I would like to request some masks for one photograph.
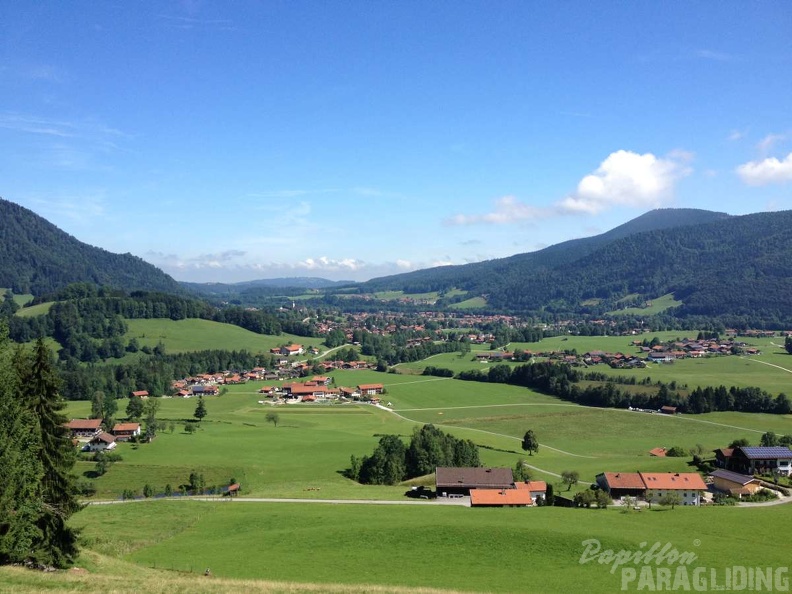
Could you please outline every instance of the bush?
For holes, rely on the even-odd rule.
[[[78,493],[79,494],[86,497],[90,497],[94,495],[97,490],[93,482],[81,479],[76,482],[75,487]]]
[[[688,450],[679,446],[674,446],[666,451],[666,457],[685,457],[689,454]]]

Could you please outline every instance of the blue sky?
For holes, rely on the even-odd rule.
[[[292,275],[359,280],[441,264],[461,264],[531,251],[566,240],[600,233],[656,207],[691,207],[739,214],[792,208],[792,13],[787,2],[399,2],[346,0],[325,2],[3,2],[0,9],[0,196],[29,208],[82,241],[115,252],[133,252],[180,280],[230,282]]]

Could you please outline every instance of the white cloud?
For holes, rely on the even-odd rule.
[[[585,176],[579,183],[576,191],[556,204],[562,212],[595,214],[615,206],[649,207],[654,208],[672,201],[674,185],[678,179],[690,173],[690,169],[687,164],[693,155],[684,151],[674,151],[665,158],[659,158],[650,153],[640,154],[624,150],[619,150],[609,155],[592,174]]]
[[[515,196],[505,196],[496,200],[494,210],[488,213],[471,215],[459,214],[452,216],[444,222],[450,225],[466,225],[482,223],[493,224],[509,224],[522,221],[532,221],[549,216],[550,212],[545,208],[538,208],[520,201]]]
[[[728,136],[728,140],[733,141],[738,141],[744,138],[746,134],[744,131],[738,130],[732,130]]]
[[[783,160],[773,157],[758,161],[752,161],[741,165],[736,168],[736,172],[745,184],[759,186],[774,183],[782,183],[792,181],[792,153],[789,153]]]
[[[308,258],[297,263],[295,267],[309,270],[330,271],[334,272],[343,270],[350,271],[356,271],[365,266],[365,262],[353,258],[337,259],[333,259],[323,256],[316,259],[312,258]]]
[[[707,49],[700,49],[695,52],[695,56],[699,58],[717,61],[730,61],[734,58],[732,55],[721,52],[711,50]]]
[[[766,154],[768,152],[774,147],[776,143],[785,140],[785,135],[781,134],[767,134],[757,145],[757,149],[763,153],[761,154]]]

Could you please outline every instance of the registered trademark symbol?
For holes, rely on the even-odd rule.
[[[701,541],[699,539],[695,539],[693,542],[694,546],[699,547],[701,545]]]

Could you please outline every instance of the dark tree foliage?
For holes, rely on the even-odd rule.
[[[40,339],[31,353],[22,350],[17,353],[15,367],[20,379],[20,392],[24,402],[35,417],[34,432],[40,443],[39,454],[43,471],[40,486],[42,509],[35,524],[40,532],[40,540],[35,542],[29,558],[38,563],[60,567],[68,565],[77,554],[77,534],[67,523],[68,518],[81,507],[77,499],[76,489],[70,474],[75,462],[75,452],[65,425],[68,420],[61,412],[66,405],[58,392],[59,380],[53,367],[51,353]]]
[[[82,243],[29,210],[0,198],[0,283],[0,287],[9,287],[16,294],[32,293],[38,295],[49,293],[76,282],[83,282],[132,289],[160,290],[178,294],[181,290],[177,282],[154,266],[131,254],[116,254]]]
[[[37,422],[32,410],[23,400],[19,391],[19,378],[13,371],[11,351],[5,330],[0,323],[0,486],[0,564],[25,561],[30,557],[34,548],[40,545],[42,533],[37,523],[43,512],[43,503],[39,487],[45,472],[39,458],[41,443],[37,429]]]
[[[785,349],[787,353],[792,354],[792,335],[787,335],[785,339]]]
[[[207,411],[205,403],[203,396],[199,396],[195,411],[193,416],[200,422],[207,415]]]
[[[684,304],[672,311],[676,318],[720,318],[731,327],[742,319],[758,329],[763,323],[779,328],[792,324],[792,313],[788,307],[788,297],[792,290],[792,211],[764,213],[735,217],[717,213],[687,209],[667,209],[652,212],[599,236],[566,242],[536,252],[467,265],[440,267],[371,280],[355,287],[359,293],[393,290],[423,292],[448,290],[453,287],[470,292],[467,296],[487,295],[487,311],[525,314],[600,317],[605,313],[671,293]],[[630,303],[621,301],[633,293],[641,295],[640,302]],[[352,307],[365,307],[363,302]]]
[[[494,381],[526,387],[587,406],[626,408],[630,407],[656,410],[665,405],[678,407],[680,412],[695,414],[714,411],[729,411],[789,414],[792,404],[784,393],[775,397],[757,387],[717,387],[695,388],[686,399],[668,385],[657,382],[657,392],[632,392],[620,389],[614,382],[618,379],[595,373],[584,374],[566,364],[550,362],[538,362],[530,365],[519,365],[507,371],[508,366],[496,366],[504,368],[493,373],[494,367],[487,373],[477,370],[464,371],[457,374],[457,378],[470,381],[490,382]],[[582,387],[579,381],[589,379],[607,383]]]
[[[525,434],[522,441],[521,446],[523,450],[529,452],[529,455],[533,455],[533,453],[538,452],[539,447],[539,443],[533,430],[528,430]]]
[[[425,425],[414,430],[409,446],[405,447],[404,443],[399,436],[391,435],[383,436],[374,452],[359,459],[352,455],[350,467],[345,471],[345,475],[364,484],[388,484],[392,485],[407,479],[425,475],[434,472],[437,466],[481,466],[477,446],[469,440],[460,440],[439,430],[432,425]]]

